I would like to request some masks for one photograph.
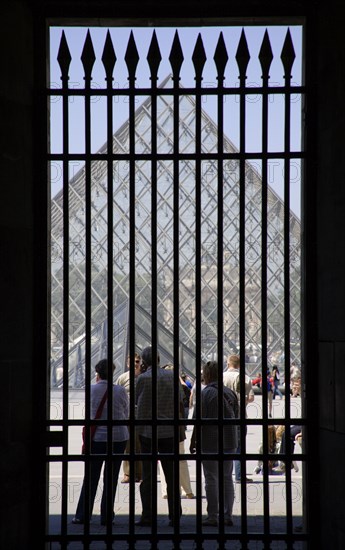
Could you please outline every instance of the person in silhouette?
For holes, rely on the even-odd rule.
[[[103,463],[105,462],[103,478],[103,486],[100,511],[101,515],[100,521],[102,525],[106,525],[107,513],[108,464],[104,457],[98,457],[93,455],[106,455],[108,446],[108,427],[105,425],[99,425],[96,429],[91,443],[91,447],[90,476],[89,475],[90,489],[89,508],[87,512],[85,498],[86,480],[84,479],[74,519],[72,521],[73,524],[83,524],[86,520],[90,521],[93,511],[94,503]],[[129,436],[127,424],[113,426],[112,431],[112,449],[113,455],[111,488],[112,486],[112,506],[114,506],[118,477],[122,461],[116,455],[124,453]],[[96,383],[91,386],[91,418],[95,418],[96,413],[108,387],[108,359],[103,359],[97,363],[95,367],[96,375]],[[129,413],[128,398],[125,388],[118,385],[113,385],[112,406],[112,416],[113,420],[128,420]],[[100,420],[107,420],[108,409],[106,397],[100,418]],[[115,365],[112,363],[112,375],[115,370]]]

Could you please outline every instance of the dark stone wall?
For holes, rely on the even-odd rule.
[[[2,397],[0,401],[1,435],[0,470],[0,548],[12,549],[28,548],[30,528],[30,512],[34,487],[32,480],[33,382],[33,208],[33,137],[32,116],[33,62],[32,14],[25,2],[7,2],[1,6],[0,33],[0,111],[0,149],[1,167],[0,190],[0,286],[1,304],[0,327],[0,368]]]
[[[1,111],[0,248],[1,258],[0,281],[1,303],[0,330],[0,370],[2,382],[0,476],[0,547],[9,550],[25,550],[30,547],[40,549],[44,526],[44,503],[42,499],[42,480],[44,476],[40,461],[44,449],[37,429],[44,409],[45,351],[45,290],[41,283],[45,278],[44,262],[40,261],[45,237],[40,234],[40,208],[44,207],[46,189],[42,186],[42,173],[38,173],[34,152],[37,145],[35,129],[35,54],[34,46],[36,21],[45,15],[103,17],[106,2],[8,0],[1,4],[0,33],[0,107]],[[325,6],[318,2],[285,2],[254,1],[228,2],[184,2],[166,3],[153,1],[136,3],[141,11],[135,14],[150,17],[175,16],[276,15],[307,15],[308,50],[314,57],[307,70],[312,74],[311,100],[307,106],[307,134],[311,151],[306,170],[308,184],[304,199],[307,246],[305,280],[306,365],[308,389],[307,411],[311,422],[309,448],[312,466],[307,481],[307,494],[312,503],[310,528],[314,536],[311,548],[345,549],[345,478],[342,473],[345,456],[345,182],[343,163],[345,143],[344,125],[345,60],[344,21],[341,1],[331,0]],[[131,16],[134,6],[127,2],[112,2],[114,16]]]
[[[345,116],[344,93],[345,89],[345,43],[339,22],[345,18],[340,13],[340,2],[322,13],[317,22],[317,52],[318,56],[317,73],[318,88],[317,95],[317,151],[316,155],[317,175],[317,229],[316,238],[318,301],[317,319],[318,325],[319,357],[318,365],[320,405],[319,409],[320,491],[320,507],[322,548],[345,548],[345,478],[340,474],[345,458],[345,262],[345,203],[344,138]]]

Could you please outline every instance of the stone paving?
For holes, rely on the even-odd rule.
[[[253,474],[256,465],[256,461],[247,461],[247,475],[254,481],[247,484],[247,502],[248,532],[253,533],[260,533],[264,531],[263,499],[263,480],[262,475]],[[286,531],[286,496],[285,475],[271,475],[269,479],[269,512],[271,533],[279,533],[283,535]],[[49,534],[59,534],[61,527],[61,463],[52,463],[50,472],[49,513]],[[68,534],[73,535],[83,534],[83,526],[76,526],[71,523],[75,510],[83,477],[83,464],[79,462],[70,462],[68,472]],[[118,483],[115,507],[115,523],[112,528],[114,534],[125,535],[128,531],[129,501],[129,485]],[[293,526],[301,525],[302,520],[303,493],[302,488],[302,463],[298,460],[299,472],[291,471]],[[182,507],[183,513],[180,526],[180,534],[194,534],[197,530],[196,519],[196,500],[182,498]],[[103,541],[93,541],[88,548],[96,550],[110,548],[121,550],[149,550],[151,546],[149,541],[137,541],[133,547],[126,542],[117,540],[110,546]],[[158,515],[157,522],[157,531],[166,536],[173,531],[167,524],[167,501],[162,498],[158,473],[157,496]],[[225,533],[234,534],[241,532],[241,484],[235,484],[234,527],[225,527]],[[261,426],[248,426],[246,443],[248,452],[257,453],[261,440]],[[90,533],[97,535],[106,535],[106,528],[99,525],[99,498],[97,494],[92,521],[90,525]],[[70,452],[78,454],[81,442],[80,427],[70,427]],[[289,548],[284,541],[276,541],[265,547],[261,541],[251,541],[248,545],[249,550],[269,548],[272,550]],[[218,548],[216,541],[205,541],[202,547],[197,547],[193,541],[184,539],[179,547],[184,550],[199,548],[210,550]],[[254,403],[248,405],[248,418],[261,418],[261,396],[256,395]],[[284,413],[285,400],[274,400],[273,405],[273,418],[278,420]],[[301,405],[299,397],[291,400],[291,417],[296,418],[300,417]],[[138,482],[135,486],[135,508],[136,520],[141,516],[141,505]],[[188,462],[192,487],[195,493],[196,482],[194,461]],[[240,541],[233,540],[227,542],[223,547],[235,550],[242,548]],[[79,540],[68,543],[68,550],[78,550],[86,547]],[[171,541],[163,541],[157,545],[157,550],[173,548]],[[80,394],[70,398],[71,403],[75,399],[74,414],[81,402]],[[150,528],[136,528],[136,533],[150,535]],[[188,427],[185,445],[186,452],[189,448],[189,440],[192,428]],[[217,534],[217,528],[204,528],[204,533]],[[298,550],[303,548],[302,542],[294,542],[293,549]],[[203,516],[206,512],[206,500],[203,493],[202,500]],[[59,543],[52,542],[50,548],[56,550],[61,547]],[[300,453],[299,445],[295,445],[296,454]],[[58,408],[58,395],[54,406]]]

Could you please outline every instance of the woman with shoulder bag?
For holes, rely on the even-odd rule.
[[[76,514],[72,522],[74,524],[83,524],[87,521],[91,520],[92,513],[102,467],[105,460],[104,456],[97,458],[92,456],[90,462],[90,474],[89,511],[86,510],[85,495],[85,477],[84,479],[77,507]],[[97,413],[100,413],[99,420],[107,420],[107,401],[104,397],[108,387],[108,362],[106,358],[97,363],[95,367],[96,375],[96,384],[91,385],[91,396],[90,400],[91,410],[91,418],[97,418]],[[116,455],[124,453],[129,436],[127,424],[113,426],[112,433],[112,451],[114,457],[112,467],[112,505],[114,508],[115,497],[120,467],[123,459],[116,458]],[[129,412],[128,398],[127,393],[124,387],[119,385],[113,385],[112,407],[113,411],[112,416],[113,420],[128,420]],[[107,425],[98,425],[91,440],[90,447],[90,454],[93,455],[106,455],[108,446],[107,437],[108,429]],[[106,525],[107,513],[106,505],[107,501],[107,489],[108,465],[105,461],[103,480],[103,487],[100,510],[101,514],[100,521],[101,525]],[[103,399],[104,403],[101,412],[100,405]],[[112,368],[114,374],[115,366],[113,363]],[[114,517],[114,511],[112,511],[112,517]]]

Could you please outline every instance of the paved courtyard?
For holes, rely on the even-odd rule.
[[[263,479],[261,474],[253,474],[257,461],[247,461],[247,474],[253,481],[247,484],[247,502],[248,532],[253,533],[264,532],[263,495]],[[269,479],[269,502],[270,532],[283,534],[286,532],[286,494],[285,475],[271,475]],[[52,463],[50,470],[49,511],[49,534],[59,534],[61,527],[61,462]],[[77,535],[83,533],[83,527],[71,524],[77,503],[83,478],[83,462],[70,462],[68,468],[68,534]],[[113,526],[113,533],[125,535],[128,531],[129,503],[129,485],[118,483],[115,507],[115,522]],[[297,460],[299,472],[291,471],[292,510],[294,526],[300,525],[302,520],[303,493],[302,488],[302,462]],[[196,500],[182,498],[182,507],[183,513],[180,526],[180,533],[189,536],[196,532]],[[161,497],[160,471],[158,473],[157,496],[158,513],[157,524],[158,532],[167,535],[173,531],[167,524],[167,501]],[[233,534],[241,532],[241,486],[235,483],[234,527],[226,527],[225,532]],[[260,426],[249,426],[246,440],[248,452],[257,453],[262,439]],[[70,427],[69,452],[79,454],[81,445],[81,427]],[[100,526],[99,515],[99,495],[97,494],[90,530],[92,534],[101,535],[106,533],[106,528]],[[77,419],[82,406],[83,396],[81,392],[72,392],[70,396],[70,408],[73,412],[73,417]],[[248,406],[248,418],[258,418],[262,417],[261,396],[256,395],[254,403]],[[285,400],[273,400],[273,417],[279,425],[279,418],[284,415]],[[52,397],[52,418],[58,419],[61,408],[61,396],[57,391]],[[301,403],[299,398],[291,398],[291,417],[298,418],[301,414]],[[141,515],[141,505],[138,482],[135,486],[135,509],[136,519]],[[188,463],[193,492],[196,493],[196,478],[194,460]],[[117,549],[133,550],[125,541],[115,541],[112,547]],[[276,541],[270,545],[271,550],[287,548],[286,543],[282,541]],[[192,540],[185,540],[180,544],[181,549],[197,548]],[[151,549],[150,542],[140,541],[135,544],[135,549]],[[106,548],[105,542],[95,541],[89,547],[96,550]],[[253,541],[247,547],[251,549],[264,549],[263,542]],[[78,550],[84,548],[81,542],[71,542],[67,547],[72,550]],[[203,549],[217,549],[216,540],[203,543]],[[242,545],[234,540],[228,542],[226,548],[240,549]],[[188,452],[192,428],[188,427],[185,445],[186,452]],[[164,541],[156,547],[163,549],[172,548],[172,542]],[[149,528],[135,528],[139,534],[150,533]],[[202,502],[202,512],[206,515],[206,500],[203,493]],[[206,533],[217,533],[217,528],[204,528]],[[302,542],[295,542],[294,549],[302,549]],[[51,549],[61,548],[58,543],[52,542]],[[295,448],[296,454],[301,452],[297,444]]]

